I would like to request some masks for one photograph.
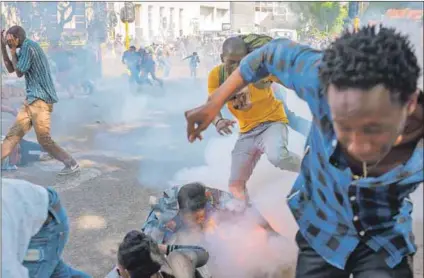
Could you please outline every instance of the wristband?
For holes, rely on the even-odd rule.
[[[214,118],[213,124],[216,126],[217,125],[219,121],[223,120],[223,118],[216,118],[215,120]]]

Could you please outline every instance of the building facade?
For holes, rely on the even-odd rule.
[[[155,41],[161,41],[167,38],[176,38],[182,36],[200,34],[204,32],[217,31],[221,31],[222,24],[230,22],[230,2],[133,2],[135,6],[135,21],[129,24],[129,34],[132,39],[136,39],[136,42],[141,43],[145,42],[148,43]],[[124,6],[124,2],[108,2],[107,7],[109,12],[116,12],[118,19],[121,8]],[[115,29],[115,34],[119,34],[123,37],[125,34],[125,24],[119,20]]]

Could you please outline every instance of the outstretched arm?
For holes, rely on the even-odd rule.
[[[318,68],[322,56],[321,52],[315,50],[307,46],[298,44],[288,39],[277,39],[252,52],[242,60],[239,68],[232,73],[213,96],[216,102],[223,105],[227,99],[234,95],[239,90],[248,84],[253,83],[270,75],[276,76],[281,84],[297,93],[299,97],[310,103],[311,98],[317,99],[315,93],[319,87]]]
[[[225,103],[239,91],[249,83],[253,83],[270,75],[276,76],[281,84],[297,93],[299,97],[305,100],[308,104],[312,112],[318,111],[321,104],[320,99],[320,83],[318,73],[318,65],[321,63],[322,53],[307,46],[298,44],[288,39],[277,39],[252,52],[242,60],[240,65],[213,94],[205,105],[191,110],[185,113],[187,121],[187,133],[190,143],[201,138],[201,132],[206,129],[217,115]]]

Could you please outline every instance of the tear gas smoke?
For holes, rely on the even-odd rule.
[[[395,28],[402,33],[408,36],[413,46],[419,62],[421,69],[424,65],[423,60],[423,25],[422,21],[415,21],[408,19],[403,19],[391,18],[387,16],[383,10],[369,7],[360,18],[360,23],[363,25],[367,25],[371,21],[376,22],[380,22],[384,26],[391,27]],[[400,9],[423,10],[424,7],[422,1],[420,5],[419,2],[403,2]],[[421,75],[418,85],[422,90],[423,87],[423,79]]]
[[[210,258],[212,271],[219,272],[216,277],[255,277],[254,275],[259,273],[272,275],[289,265],[293,266],[296,260],[297,252],[294,240],[294,236],[297,230],[297,226],[286,203],[285,199],[297,175],[274,167],[263,155],[253,172],[252,176],[247,185],[252,201],[261,213],[283,237],[267,239],[265,232],[257,228],[255,218],[248,215],[231,223],[219,224],[214,233],[206,234],[205,244],[211,254]],[[183,184],[195,181],[199,181],[211,187],[227,191],[230,172],[231,158],[231,152],[237,139],[237,134],[229,137],[211,139],[205,149],[205,165],[201,166],[182,169],[175,175],[170,184]],[[287,96],[287,103],[293,111],[307,119],[311,118],[308,106],[291,91]],[[297,154],[302,155],[305,138],[290,129],[289,142],[289,149]]]

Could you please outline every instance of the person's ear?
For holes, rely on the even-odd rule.
[[[220,54],[220,58],[222,63],[224,63],[223,54]]]
[[[414,112],[417,106],[419,94],[420,94],[424,93],[418,89],[417,89],[416,93],[413,94],[408,101],[407,106],[407,112],[408,116],[412,115]]]

